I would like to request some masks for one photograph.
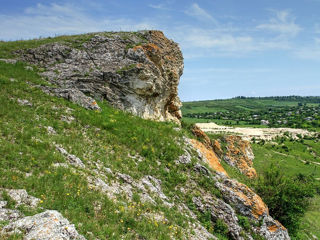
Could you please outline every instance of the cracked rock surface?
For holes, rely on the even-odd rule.
[[[23,50],[18,52],[22,60],[45,69],[41,75],[57,86],[55,88],[45,87],[44,91],[67,99],[88,109],[101,110],[95,100],[105,99],[114,107],[127,111],[144,118],[165,121],[170,120],[178,122],[181,117],[181,103],[178,96],[178,83],[183,71],[183,57],[178,44],[166,38],[161,31],[141,31],[129,33],[97,33],[79,47],[75,47],[71,43],[62,42],[47,44],[34,49]]]

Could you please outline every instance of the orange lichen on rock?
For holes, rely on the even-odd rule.
[[[228,174],[220,163],[219,159],[216,155],[211,148],[207,148],[204,144],[194,139],[190,139],[191,143],[192,144],[194,148],[198,149],[206,160],[211,168],[218,172],[223,173],[227,176],[228,176]]]
[[[225,140],[227,144],[227,151],[225,156],[224,159],[227,163],[239,169],[240,173],[241,172],[250,178],[255,178],[257,175],[256,171],[253,167],[253,163],[252,161],[254,157],[251,147],[249,142],[244,140],[239,136],[227,136],[226,135]]]
[[[215,153],[220,157],[222,156],[223,152],[223,151],[219,142],[220,141],[214,140],[212,144],[212,147]]]
[[[237,183],[238,186],[237,187],[233,189],[237,195],[238,196],[242,199],[243,199],[246,205],[251,206],[252,211],[252,215],[257,219],[259,219],[259,217],[265,213],[268,213],[268,208],[266,204],[263,201],[260,196],[255,193],[247,186],[241,183]]]
[[[139,50],[139,49],[143,50],[143,47],[140,45],[136,45],[138,46],[134,46],[133,49],[135,51]]]
[[[271,225],[273,226],[269,226],[268,229],[270,232],[275,232],[279,229],[277,225]]]
[[[147,43],[149,44],[145,44],[142,46],[144,50],[146,50],[148,52],[152,52],[159,51],[160,49],[156,44],[152,43]]]
[[[194,134],[197,138],[201,139],[204,144],[207,148],[211,148],[211,141],[209,137],[198,127],[197,126],[193,126],[192,130],[193,136]]]

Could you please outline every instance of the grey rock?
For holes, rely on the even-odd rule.
[[[33,208],[37,207],[37,206],[39,202],[41,200],[37,198],[29,195],[25,189],[0,189],[0,200],[2,197],[1,190],[6,192],[9,196],[11,198],[16,202],[16,205],[14,206],[18,207],[21,205],[25,205]]]
[[[211,218],[213,222],[217,221],[219,219],[223,220],[224,223],[228,225],[229,234],[231,238],[236,240],[240,240],[244,239],[240,235],[242,229],[239,225],[238,223],[238,219],[234,210],[231,206],[227,204],[223,201],[218,199],[219,200],[215,200],[210,196],[206,196],[203,200],[199,197],[193,197],[192,202],[197,206],[198,210],[204,213],[205,212],[209,211],[211,214]]]
[[[1,209],[7,205],[7,201],[0,201],[0,209]]]
[[[191,157],[190,153],[186,150],[185,150],[183,155],[179,156],[179,159],[175,161],[177,164],[187,164],[191,163]]]
[[[0,221],[12,221],[17,219],[21,217],[22,215],[19,210],[6,209],[0,208]],[[1,237],[1,233],[0,235]]]
[[[224,201],[229,204],[234,206],[235,210],[258,224],[258,221],[263,221],[264,224],[260,227],[253,227],[253,230],[260,235],[264,236],[268,239],[276,240],[274,239],[285,240],[290,239],[288,232],[280,223],[272,218],[269,214],[268,208],[259,196],[249,188],[245,185],[233,179],[231,179],[225,175],[217,173],[215,177],[219,180],[215,182],[215,186],[220,190],[223,196]],[[270,230],[269,226],[273,226],[273,230]]]
[[[52,210],[47,210],[48,211],[32,216],[25,217],[18,220],[10,223],[2,229],[1,234],[4,235],[8,235],[16,233],[23,233],[25,240],[30,240],[34,239],[39,240],[63,239],[67,240],[72,239],[84,240],[85,238],[77,232],[74,225],[70,224],[68,220],[64,218],[59,212]]]
[[[194,167],[194,169],[195,171],[207,176],[211,175],[210,174],[210,172],[205,166],[198,164],[197,163]]]
[[[75,120],[75,118],[71,116],[66,116],[62,115],[60,119],[62,121],[69,123],[69,124]]]
[[[48,134],[53,135],[57,134],[53,127],[49,126],[46,127]]]
[[[18,105],[29,106],[31,107],[32,105],[32,103],[27,100],[23,99],[25,100],[18,99],[17,102],[20,104]]]
[[[29,66],[25,66],[25,69],[28,70],[33,71],[33,67]]]
[[[132,177],[128,175],[120,173],[117,173],[117,176],[125,182],[129,184],[130,184],[134,181]]]
[[[14,64],[18,61],[15,59],[0,59],[0,61],[7,63]]]
[[[104,169],[106,173],[112,175],[113,173],[111,169],[110,168],[106,168],[106,166]]]
[[[194,234],[189,237],[190,240],[218,240],[218,238],[214,236],[206,230],[203,226],[198,223],[193,223],[192,225],[192,229],[194,233]]]
[[[270,216],[265,216],[263,219],[263,223],[261,227],[256,227],[256,232],[257,232],[264,237],[269,240],[285,240],[290,239],[288,233],[280,223],[276,221]]]
[[[48,91],[88,108],[97,107],[92,105],[93,99],[106,99],[112,106],[132,113],[141,117],[163,121],[172,120],[178,122],[181,117],[181,104],[177,92],[179,79],[183,71],[183,57],[178,44],[168,39],[159,31],[145,31],[136,33],[98,33],[86,42],[82,44],[81,48],[75,48],[67,43],[54,43],[43,45],[34,49],[22,50],[17,52],[22,60],[46,69],[41,75],[59,87]]]
[[[89,96],[87,96],[82,92],[79,90],[75,88],[57,88],[41,87],[44,92],[60,97],[64,98],[87,109],[101,111],[101,109],[93,98]]]
[[[81,160],[81,159],[72,154],[68,153],[65,149],[57,145],[56,144],[56,149],[63,155],[65,156],[70,164],[77,167],[84,168],[85,168],[85,166]]]

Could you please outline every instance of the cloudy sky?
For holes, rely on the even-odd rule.
[[[167,0],[113,0],[27,0],[0,0],[0,40],[12,40],[80,33],[102,31],[127,31],[151,29],[158,29],[163,31],[167,36],[180,44],[185,60],[185,68],[179,88],[179,95],[183,101],[225,98],[237,96],[310,95],[320,95],[320,0]]]

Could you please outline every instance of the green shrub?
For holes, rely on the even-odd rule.
[[[250,229],[250,225],[251,226],[249,221],[247,217],[239,215],[237,216],[238,218],[238,222],[240,226],[244,228],[244,229],[248,231]]]
[[[226,223],[222,220],[221,219],[217,219],[217,220],[214,226],[214,232],[226,236],[228,232],[228,227]]]
[[[303,174],[299,174],[293,177],[285,176],[278,167],[271,165],[268,169],[263,172],[257,180],[255,184],[255,189],[269,207],[270,215],[281,222],[288,230],[291,236],[296,236],[301,220],[309,205],[310,198],[314,196],[316,192],[316,187],[314,184],[314,178]]]

